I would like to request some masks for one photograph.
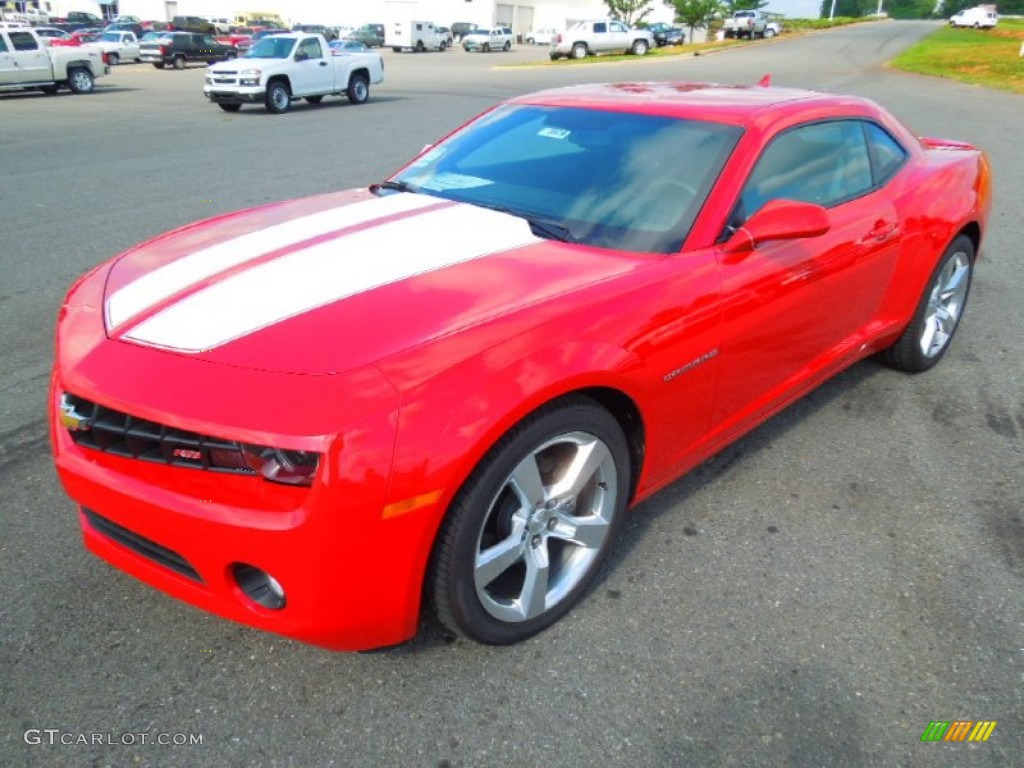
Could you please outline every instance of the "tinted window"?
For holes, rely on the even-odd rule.
[[[787,199],[813,203],[829,207],[865,194],[873,187],[870,159],[861,122],[852,120],[812,124],[787,131],[772,141],[756,165],[741,195],[742,210],[739,218],[743,220],[773,199]]]
[[[0,37],[0,52],[7,52],[8,50],[7,44],[5,39],[1,36]]]
[[[607,32],[607,25],[604,23],[595,23],[593,32],[598,33],[603,33]]]
[[[19,51],[23,51],[38,50],[38,45],[36,40],[31,33],[23,32],[10,31],[9,34],[14,50]]]
[[[881,185],[890,179],[902,165],[907,156],[907,151],[881,127],[873,123],[866,123],[865,128],[874,166],[876,184]]]
[[[680,248],[710,188],[740,132],[738,128],[708,122],[575,108],[553,108],[533,106],[502,106],[435,147],[402,174],[401,179],[426,194],[507,210],[568,228],[572,240],[598,246],[637,251],[672,253]]]

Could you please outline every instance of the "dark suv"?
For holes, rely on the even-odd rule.
[[[142,43],[140,47],[140,57],[142,61],[152,63],[156,68],[161,69],[168,65],[178,69],[183,69],[191,62],[207,63],[236,58],[239,52],[236,47],[219,43],[211,35],[185,32],[170,32],[156,39]]]
[[[216,34],[216,28],[214,24],[203,18],[194,16],[173,16],[171,23],[172,27],[176,30],[186,31],[198,33],[212,34]]]

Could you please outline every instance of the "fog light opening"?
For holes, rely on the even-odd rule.
[[[242,563],[235,563],[232,567],[233,576],[240,589],[251,600],[264,608],[272,610],[284,609],[286,602],[285,594],[281,584],[268,573],[254,566]]]

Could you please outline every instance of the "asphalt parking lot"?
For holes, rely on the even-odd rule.
[[[0,188],[0,609],[0,766],[680,766],[1012,766],[1023,752],[1024,580],[1024,317],[1019,250],[1024,237],[1024,156],[1019,147],[1024,101],[1018,96],[890,71],[883,63],[935,25],[909,22],[858,26],[709,56],[550,67],[543,48],[519,47],[509,54],[384,54],[388,78],[362,107],[334,98],[275,117],[254,106],[226,115],[201,97],[202,67],[180,72],[123,64],[90,96],[0,95],[0,134],[5,182]],[[60,491],[48,455],[44,406],[54,321],[63,293],[78,274],[141,240],[200,218],[261,203],[369,183],[386,177],[423,146],[502,98],[543,87],[594,80],[688,79],[751,84],[769,72],[777,84],[850,92],[880,100],[919,133],[975,141],[993,157],[996,203],[966,317],[951,352],[935,371],[911,378],[867,362],[852,368],[634,511],[603,576],[586,600],[557,626],[518,647],[490,648],[453,640],[427,615],[415,641],[372,654],[334,654],[234,625],[172,600],[108,567],[82,549],[72,506]],[[985,744],[920,742],[929,721],[997,720]]]

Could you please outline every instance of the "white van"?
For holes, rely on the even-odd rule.
[[[384,46],[391,47],[395,53],[405,50],[420,52],[434,49],[444,51],[447,46],[447,34],[440,32],[433,22],[400,19],[391,21],[386,25]]]
[[[962,10],[949,19],[949,26],[954,27],[993,28],[997,25],[997,12],[988,8],[980,6]]]

